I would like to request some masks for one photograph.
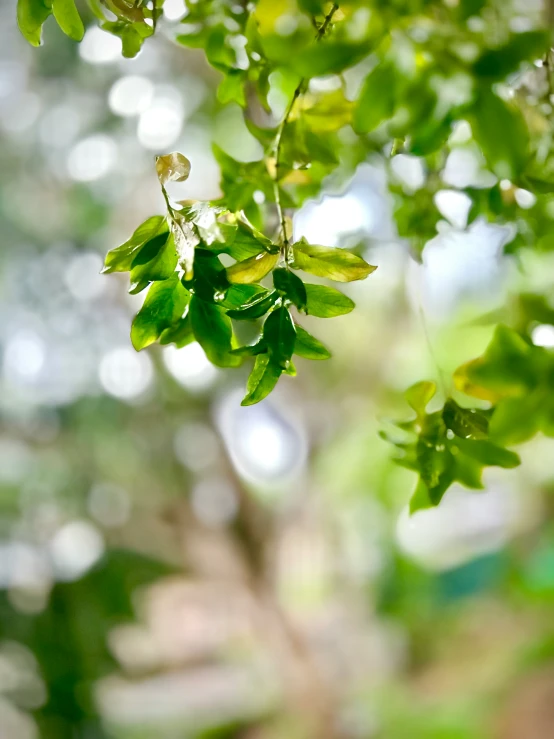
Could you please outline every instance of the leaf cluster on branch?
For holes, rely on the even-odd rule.
[[[259,0],[247,3],[224,0],[187,2],[187,12],[175,31],[165,28],[181,46],[203,49],[208,62],[222,75],[217,91],[218,103],[242,106],[246,125],[264,151],[259,161],[241,162],[214,146],[221,173],[221,198],[216,202],[172,201],[165,186],[188,179],[191,164],[183,153],[160,154],[155,165],[168,211],[145,220],[125,243],[107,253],[104,272],[130,272],[131,293],[149,291],[131,327],[131,339],[137,351],[156,342],[182,347],[196,340],[214,365],[232,368],[254,358],[243,404],[254,404],[269,395],[283,373],[295,375],[294,355],[316,360],[330,358],[328,349],[301,326],[303,314],[327,318],[346,314],[355,307],[351,299],[332,286],[305,282],[303,273],[340,283],[364,279],[375,269],[359,252],[293,240],[290,215],[329,181],[345,181],[369,155],[380,155],[389,169],[396,226],[418,260],[441,219],[437,195],[449,188],[469,199],[468,227],[478,218],[512,226],[504,251],[551,250],[554,210],[554,163],[552,133],[551,29],[545,29],[540,8],[521,19],[512,3],[499,0],[343,0]],[[400,462],[420,475],[411,509],[437,504],[454,480],[476,489],[484,466],[516,467],[520,458],[506,447],[539,433],[554,435],[554,358],[548,350],[533,345],[527,325],[499,325],[486,354],[456,371],[455,392],[478,398],[481,405],[465,409],[463,399],[447,398],[441,410],[426,412],[436,390],[434,383],[417,383],[406,395],[417,416],[386,435],[398,448]],[[132,57],[160,26],[164,0],[88,0],[101,28],[121,38],[123,55]],[[18,20],[22,33],[34,46],[40,44],[42,26],[51,14],[67,36],[80,41],[85,28],[73,0],[18,0]],[[473,177],[446,178],[446,161],[459,147],[469,147],[482,160],[482,171]],[[395,177],[393,163],[397,154],[417,155],[424,164],[424,183],[410,188]],[[242,321],[255,322],[259,329],[256,342],[240,347],[233,328]]]

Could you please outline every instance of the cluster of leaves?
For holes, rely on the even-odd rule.
[[[141,49],[144,40],[153,35],[157,21],[163,11],[163,0],[87,0],[91,11],[98,20],[102,29],[120,38],[123,56],[130,58],[135,57]],[[43,24],[52,14],[60,28],[67,36],[76,41],[81,41],[85,30],[83,22],[74,0],[17,0],[17,16],[19,28],[24,36],[33,46],[41,45]]]
[[[511,328],[499,324],[488,347],[482,356],[458,368],[454,376],[455,385],[459,391],[492,404],[488,410],[461,407],[452,397],[447,398],[442,408],[429,413],[426,408],[437,392],[434,382],[419,382],[407,390],[405,399],[417,414],[413,420],[395,423],[396,432],[382,432],[383,436],[398,448],[398,463],[418,473],[419,478],[411,503],[411,511],[437,505],[451,484],[456,481],[469,488],[482,488],[482,470],[484,466],[514,467],[520,464],[519,456],[504,447],[526,441],[539,432],[554,438],[554,352],[537,346]]]
[[[108,253],[105,272],[130,271],[131,293],[150,288],[130,332],[137,350],[156,342],[181,346],[196,340],[217,366],[236,367],[248,356],[256,357],[244,403],[255,403],[268,395],[282,373],[294,374],[293,355],[324,360],[330,353],[297,323],[301,313],[327,317],[350,312],[354,303],[332,287],[304,283],[295,270],[341,282],[365,278],[374,268],[353,252],[291,240],[290,211],[321,192],[324,182],[347,175],[372,153],[389,162],[397,228],[418,258],[440,221],[436,195],[452,185],[444,175],[448,158],[461,141],[457,135],[463,122],[468,132],[460,143],[481,157],[485,181],[454,185],[471,200],[467,224],[481,218],[514,225],[510,251],[527,246],[550,249],[554,201],[554,172],[550,33],[543,28],[540,10],[529,8],[524,27],[514,22],[514,7],[496,0],[422,1],[342,0],[257,0],[251,4],[209,0],[190,3],[174,37],[179,45],[203,49],[208,61],[222,76],[216,93],[220,105],[237,104],[244,109],[245,124],[264,150],[259,160],[244,163],[215,147],[222,175],[220,201],[171,203],[165,184],[188,178],[190,164],[181,154],[158,156],[158,172],[168,214],[147,219],[126,243]],[[500,326],[486,355],[456,372],[457,388],[493,404],[490,410],[465,409],[449,398],[441,411],[425,412],[435,388],[423,382],[407,393],[417,419],[399,428],[411,438],[398,441],[404,463],[421,473],[414,506],[436,504],[454,479],[477,488],[483,465],[515,466],[518,459],[501,445],[526,439],[538,431],[552,433],[552,412],[546,389],[552,384],[551,356],[526,338]],[[103,29],[121,37],[124,56],[134,56],[156,28],[164,0],[88,0]],[[44,21],[52,13],[64,32],[78,41],[85,30],[72,0],[18,0],[19,28],[30,42],[38,46]],[[423,164],[423,183],[411,188],[396,179],[394,161],[398,153],[418,157]],[[232,328],[244,321],[263,321],[257,342],[240,347]],[[222,254],[235,260],[229,267]]]
[[[306,284],[294,271],[299,270],[340,282],[363,279],[376,268],[347,250],[309,244],[303,239],[285,249],[274,243],[253,226],[242,213],[234,213],[220,205],[201,202],[171,204],[165,188],[168,182],[186,180],[190,171],[190,163],[181,153],[157,157],[157,173],[168,205],[167,216],[153,216],[139,226],[128,241],[107,253],[104,272],[130,272],[131,293],[137,293],[149,287],[145,302],[132,323],[131,338],[137,351],[157,341],[182,347],[194,341],[199,343],[212,363],[220,367],[236,367],[248,356],[255,356],[255,365],[248,381],[248,392],[242,404],[247,405],[260,401],[272,391],[282,373],[296,374],[292,359],[293,354],[309,359],[320,360],[330,358],[330,352],[300,325],[293,311],[326,318],[346,314],[354,308],[354,303],[339,290],[319,284]],[[260,337],[253,345],[239,347],[233,332],[233,321],[256,321],[264,319]],[[236,261],[226,268],[219,257],[224,253]],[[272,284],[266,287],[258,283],[271,274]]]

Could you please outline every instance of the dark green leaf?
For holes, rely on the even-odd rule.
[[[443,414],[443,419],[447,428],[454,432],[458,437],[466,439],[478,439],[487,438],[489,422],[484,413],[475,409],[469,409],[460,407],[452,398],[449,398],[444,405]]]
[[[289,311],[286,307],[280,307],[273,311],[267,318],[264,324],[263,331],[263,337],[267,345],[269,354],[273,362],[282,368],[286,368],[292,356],[294,349],[296,333],[293,321]]]
[[[507,43],[498,48],[486,50],[477,60],[472,68],[477,76],[499,81],[504,79],[510,74],[517,71],[522,63],[526,61],[531,63],[538,59],[543,58],[549,47],[550,34],[546,31],[530,31],[513,34]]]
[[[307,297],[306,288],[302,280],[296,275],[286,268],[278,268],[273,271],[273,280],[276,290],[291,301],[300,311],[306,309]]]
[[[276,291],[271,291],[270,293],[252,301],[239,309],[233,309],[228,311],[227,315],[234,320],[255,320],[266,314],[274,305],[279,296]]]
[[[266,354],[259,354],[256,358],[255,364],[247,382],[247,394],[240,404],[244,406],[252,405],[259,402],[268,396],[274,388],[280,376],[283,371],[282,367],[277,364]]]
[[[189,312],[191,323],[195,338],[204,350],[209,360],[217,366],[225,367],[238,366],[241,358],[231,354],[232,344],[232,328],[230,320],[221,308],[198,297],[194,294],[190,302]]]
[[[305,284],[307,298],[306,313],[318,317],[326,318],[340,316],[351,312],[355,306],[354,302],[348,297],[334,288],[320,285],[309,284]]]
[[[134,257],[131,266],[131,271],[130,278],[133,283],[137,283],[144,280],[155,281],[168,279],[173,273],[177,265],[178,258],[173,237],[171,234],[165,232],[156,236],[141,247]]]

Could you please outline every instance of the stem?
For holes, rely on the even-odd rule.
[[[286,222],[279,189],[279,183],[281,163],[281,152],[282,138],[294,106],[297,100],[304,90],[307,80],[303,78],[298,84],[288,105],[283,118],[278,128],[274,144],[275,162],[274,187],[275,198],[282,238],[285,264],[288,265],[289,251],[290,244],[286,228]],[[338,4],[334,3],[317,32],[316,37],[316,42],[320,40],[325,34],[330,24],[334,14],[338,9]]]

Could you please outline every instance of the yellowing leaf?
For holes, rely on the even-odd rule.
[[[274,268],[277,263],[279,258],[279,254],[271,254],[265,251],[233,265],[226,270],[227,278],[230,283],[249,284],[258,282]]]
[[[166,155],[156,157],[156,169],[160,183],[164,186],[169,182],[183,182],[187,180],[189,176],[191,168],[190,161],[182,154],[178,152],[174,152]]]
[[[364,259],[344,249],[315,245],[310,245],[302,240],[293,246],[293,268],[300,269],[321,277],[325,277],[340,282],[346,282],[364,279],[377,268],[367,263]]]

